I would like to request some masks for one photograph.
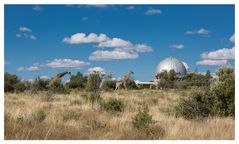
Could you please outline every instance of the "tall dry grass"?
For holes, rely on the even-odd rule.
[[[33,94],[23,93],[17,94],[5,93],[5,118],[4,127],[5,139],[17,139],[21,140],[30,139],[75,139],[73,140],[83,139],[165,139],[169,140],[182,139],[234,139],[235,127],[234,119],[229,117],[223,118],[209,118],[202,120],[186,120],[182,118],[176,118],[173,114],[173,105],[178,101],[180,97],[184,97],[188,95],[188,91],[168,90],[170,91],[150,90],[133,90],[127,91],[122,90],[114,92],[102,92],[101,95],[103,99],[115,98],[123,101],[125,105],[124,112],[113,114],[102,110],[99,105],[96,105],[92,108],[91,104],[85,99],[86,92],[76,92],[66,95],[54,95],[54,99],[50,101],[45,100],[42,98],[46,93]],[[143,105],[148,105],[150,113],[156,123],[151,127],[153,134],[147,134],[142,131],[137,130],[131,125],[132,118]],[[37,121],[34,117],[38,109],[42,109],[47,116],[41,121]]]

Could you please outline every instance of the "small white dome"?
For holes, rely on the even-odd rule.
[[[183,75],[187,73],[187,71],[184,64],[179,60],[175,58],[171,57],[167,58],[160,62],[157,67],[156,74],[159,73],[160,73],[165,70],[168,71],[173,70],[177,73],[181,73],[179,74]]]

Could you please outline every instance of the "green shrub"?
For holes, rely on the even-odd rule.
[[[46,115],[45,111],[41,108],[39,108],[33,112],[32,115],[34,120],[40,123],[40,121],[41,123],[44,119],[45,121]]]
[[[75,75],[72,75],[69,82],[65,84],[68,86],[66,87],[69,87],[71,89],[84,89],[86,87],[87,81],[87,76],[83,76],[83,74],[79,72]]]
[[[134,128],[138,129],[142,129],[150,127],[148,126],[153,123],[152,119],[152,115],[149,114],[149,110],[148,107],[143,107],[143,109],[139,109],[138,113],[132,118],[132,123]]]
[[[107,111],[110,111],[111,113],[122,112],[124,110],[124,106],[123,102],[117,99],[110,99],[107,101],[102,101],[100,105],[102,106],[100,107]]]
[[[187,119],[191,119],[207,117],[208,116],[213,114],[211,112],[212,104],[209,98],[206,98],[209,96],[206,96],[202,93],[195,93],[188,99],[181,99],[179,103],[175,106],[175,111],[176,117],[180,117],[181,116]]]
[[[137,89],[138,88],[135,82],[133,81],[135,80],[128,80],[126,83],[127,90],[128,89]]]
[[[212,96],[214,99],[213,105],[214,103],[213,111],[216,115],[221,116],[235,116],[235,74],[233,69],[231,68],[227,68],[227,67],[223,69],[219,69],[217,72],[218,78],[218,80],[213,82],[211,86],[211,90]]]
[[[115,89],[116,85],[116,81],[112,80],[105,80],[102,85],[101,88],[106,91],[111,91]]]
[[[37,77],[34,81],[31,86],[31,91],[35,93],[39,91],[45,91],[49,90],[49,84],[50,80],[44,79],[39,78],[41,77]]]
[[[18,75],[14,75],[7,73],[5,73],[4,76],[4,92],[14,92],[15,90],[15,85],[19,83],[20,83],[20,81],[18,77],[16,76]]]
[[[98,72],[94,72],[92,73],[88,76],[87,87],[87,91],[89,92],[89,96],[88,100],[90,100],[90,102],[92,105],[93,108],[93,104],[96,102],[99,102],[101,100],[100,93],[100,88],[101,78],[101,74]]]
[[[228,116],[235,116],[235,81],[234,70],[230,68],[224,67],[226,68],[218,69],[217,74],[218,78],[213,81],[210,80],[211,83],[209,88],[197,88],[197,90],[192,92],[190,97],[186,99],[181,99],[179,103],[177,104],[175,108],[175,112],[176,116],[181,116],[187,119],[199,118],[203,117],[214,116],[221,116],[219,117]],[[207,75],[208,79],[210,77],[208,73]]]
[[[14,88],[16,92],[24,92],[26,90],[26,86],[21,82],[20,81],[14,85]]]
[[[53,82],[49,85],[50,92],[51,91],[54,93],[67,94],[68,93],[61,81],[62,80],[58,80]]]

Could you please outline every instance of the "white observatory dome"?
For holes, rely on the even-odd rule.
[[[183,75],[187,73],[187,71],[184,64],[179,60],[175,58],[171,57],[165,59],[159,63],[156,70],[156,74],[159,73],[160,73],[165,70],[168,71],[173,70],[177,73],[181,73],[179,74]]]

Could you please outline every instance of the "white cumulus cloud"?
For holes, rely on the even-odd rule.
[[[104,34],[102,34],[98,35],[94,33],[90,33],[87,37],[87,35],[83,33],[77,33],[71,36],[72,37],[67,37],[63,39],[63,42],[71,44],[75,44],[90,43],[98,43],[106,40],[109,38]]]
[[[147,15],[161,14],[163,12],[159,9],[152,9],[152,8],[148,10],[144,13]]]
[[[199,61],[195,64],[199,65],[203,65],[216,66],[222,66],[227,65],[228,61],[226,60],[215,60],[209,59],[206,59]]]
[[[28,67],[24,67],[22,66],[18,68],[17,67],[17,71],[30,71],[28,72],[35,71],[39,71],[40,69],[40,67],[35,65]]]
[[[51,79],[51,77],[44,75],[43,75],[39,77],[41,78],[39,79],[46,79],[44,80]]]
[[[102,74],[105,74],[105,69],[101,67],[93,67],[88,69],[88,73],[98,72]]]
[[[21,27],[20,26],[19,31],[24,32],[30,32],[31,34],[32,30],[29,28],[25,27]]]
[[[207,52],[204,53],[200,56],[204,59],[235,59],[235,48],[233,47],[234,48],[229,49],[231,48],[223,48],[215,51]]]
[[[208,35],[212,32],[204,28],[201,28],[197,30],[192,30],[186,31],[186,34],[191,35],[197,35],[195,34],[200,35]]]
[[[118,38],[111,38],[113,39],[109,39],[100,43],[99,43],[98,47],[130,47],[133,45],[128,41],[126,41],[122,39]]]
[[[89,63],[84,61],[77,60],[67,59],[54,59],[54,60],[47,63],[46,66],[53,68],[71,68],[80,69],[84,66],[89,65]]]
[[[19,38],[24,38],[34,40],[38,39],[37,38],[36,36],[32,34],[32,30],[30,28],[22,26],[22,27],[19,28],[19,32],[17,34],[16,32],[16,37]]]
[[[94,52],[90,55],[89,59],[91,59],[89,60],[100,61],[116,60],[125,59],[135,59],[139,57],[138,53],[133,52],[119,51],[115,50],[111,51],[106,51],[98,50]]]
[[[89,58],[91,60],[96,60],[94,61],[101,60],[105,60],[124,59],[134,59],[139,57],[138,53],[151,52],[153,51],[152,47],[151,47],[146,44],[134,44],[127,40],[126,40],[119,38],[115,38],[117,37],[111,38],[106,35],[107,34],[102,34],[98,35],[94,33],[89,33],[91,34],[87,35],[84,33],[78,33],[68,37],[64,38],[63,41],[63,42],[71,44],[75,44],[92,43],[97,43],[99,44],[94,47],[99,48],[110,48],[114,49],[110,51],[106,50],[98,50],[92,53]]]

